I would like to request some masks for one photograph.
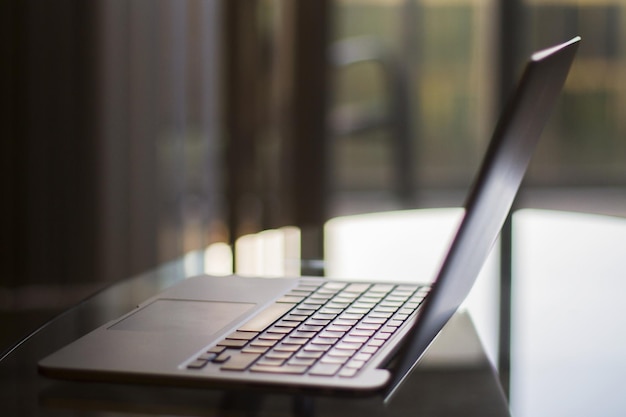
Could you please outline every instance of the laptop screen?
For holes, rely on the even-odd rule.
[[[577,37],[561,45],[533,54],[509,103],[499,120],[483,163],[465,204],[465,213],[449,252],[430,293],[421,309],[417,322],[401,348],[398,366],[394,371],[394,380],[390,387],[387,399],[467,296],[492,248],[509,213],[542,131],[566,79],[580,40]]]

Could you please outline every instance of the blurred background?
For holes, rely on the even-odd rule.
[[[2,273],[0,277],[0,351],[49,318],[107,284],[216,243],[232,245],[239,236],[284,226],[297,226],[302,232],[302,259],[319,260],[323,255],[323,223],[336,216],[404,209],[460,206],[488,141],[497,116],[531,52],[580,34],[584,40],[563,94],[542,140],[516,207],[558,209],[616,216],[626,216],[626,0],[325,0],[293,2],[286,0],[227,1],[209,0],[5,0],[0,7],[2,111],[1,193]]]

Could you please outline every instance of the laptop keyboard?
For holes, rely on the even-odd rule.
[[[279,374],[305,374],[323,376],[354,377],[386,342],[414,313],[428,292],[429,287],[413,285],[403,285],[310,281],[303,278],[299,285],[218,343],[187,363],[186,368],[192,370],[200,370],[208,366],[218,366],[221,370],[236,372],[255,372]]]

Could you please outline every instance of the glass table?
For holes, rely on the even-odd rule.
[[[381,397],[352,398],[265,391],[228,390],[77,382],[54,380],[40,376],[37,371],[38,360],[82,335],[132,309],[142,301],[182,279],[204,271],[202,252],[196,252],[149,272],[116,283],[85,300],[49,322],[24,339],[0,359],[0,402],[4,415],[71,416],[110,416],[135,415],[202,416],[206,415],[225,416],[404,416],[409,415],[432,416],[509,416],[508,404],[498,382],[498,378],[485,354],[469,315],[464,312],[457,313],[428,351],[424,358],[390,401],[384,404]]]

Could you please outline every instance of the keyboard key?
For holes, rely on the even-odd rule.
[[[346,285],[345,283],[337,282],[326,282],[328,283],[324,283],[322,287],[323,288],[327,290],[338,290],[336,291],[343,289]]]
[[[250,371],[255,372],[269,373],[280,374],[304,374],[308,368],[308,366],[300,365],[292,365],[288,364],[281,366],[268,366],[258,365],[254,364],[250,369]]]
[[[320,306],[325,304],[327,301],[327,299],[325,297],[324,299],[320,298],[309,298],[306,300],[306,304],[311,306],[315,306],[319,308]]]
[[[215,346],[210,348],[205,351],[208,353],[213,353],[218,354],[222,352],[226,349],[224,346],[217,346],[217,345]]]
[[[338,356],[325,356],[320,359],[320,363],[337,364],[342,364],[346,363],[349,359],[348,357]]]
[[[380,307],[400,307],[404,304],[400,301],[384,301],[379,304]]]
[[[274,347],[273,350],[279,352],[295,352],[299,350],[301,346],[302,345],[292,344],[281,344]]]
[[[315,310],[319,309],[320,305],[315,303],[310,303],[306,302],[299,305],[299,308],[307,310],[311,310],[315,311]]]
[[[373,354],[377,352],[378,351],[378,347],[377,347],[369,345],[367,346],[366,346],[362,349],[361,350],[362,353],[366,353]]]
[[[322,307],[319,311],[320,314],[330,314],[335,315],[340,314],[345,310],[342,308],[336,308]]]
[[[318,359],[323,356],[324,352],[322,351],[301,351],[297,353],[296,354],[295,358],[306,359]]]
[[[341,377],[351,377],[355,376],[359,369],[355,368],[351,368],[345,367],[337,374]]]
[[[275,326],[272,327],[268,329],[266,333],[273,333],[282,334],[284,335],[292,331],[292,328],[288,327],[280,327],[275,325]]]
[[[385,343],[385,340],[379,339],[374,339],[369,341],[368,346],[380,347],[381,346]]]
[[[382,306],[378,305],[374,310],[376,312],[385,312],[392,313],[397,311],[398,309],[397,307],[387,306]]]
[[[235,348],[245,346],[248,342],[249,341],[245,340],[225,339],[217,343],[218,346],[227,347],[231,347]]]
[[[314,365],[309,372],[310,375],[325,376],[333,376],[338,372],[342,365],[338,364],[319,363]]]
[[[319,325],[324,326],[329,324],[331,320],[327,319],[315,319],[311,318],[307,320],[306,320],[305,324],[310,325]]]
[[[283,318],[283,322],[284,321],[301,322],[307,319],[308,316],[292,314],[289,314]]]
[[[252,342],[251,341],[250,346],[257,347],[270,347],[274,346],[277,342],[276,340],[256,340]]]
[[[368,314],[369,319],[370,318],[380,318],[387,319],[391,317],[393,313],[389,312],[381,312],[375,310]]]
[[[368,341],[368,337],[360,336],[345,336],[342,340],[342,342],[351,343],[364,343]]]
[[[371,284],[363,283],[353,283],[344,289],[344,291],[355,292],[360,293],[364,292],[369,288]]]
[[[351,305],[349,304],[351,303],[343,302],[341,303],[333,301],[329,301],[325,306],[326,308],[337,309],[344,309]]]
[[[350,350],[354,352],[355,352],[364,344],[360,343],[350,343],[342,341],[335,346],[335,349],[346,350]]]
[[[353,329],[347,334],[350,336],[363,336],[368,337],[372,336],[375,332],[375,330],[354,329]]]
[[[278,322],[272,327],[290,328],[294,328],[300,325],[300,322],[298,321],[290,321],[282,320]]]
[[[290,365],[306,366],[310,366],[314,364],[317,360],[316,358],[301,358],[295,357],[290,359],[287,363]]]
[[[340,333],[344,333],[352,329],[352,326],[334,324],[334,323],[324,329],[324,332],[328,332],[333,333],[333,332]]]
[[[294,309],[289,313],[299,315],[310,315],[316,311],[320,306],[316,305],[312,305],[308,304],[305,307],[303,304],[299,304],[294,307]]]
[[[206,360],[197,359],[187,365],[187,369],[201,369],[205,367],[208,363],[208,361]]]
[[[280,366],[287,361],[285,360],[287,359],[280,359],[264,357],[265,358],[263,358],[256,362],[256,365],[267,366]]]
[[[217,355],[218,354],[212,353],[204,353],[199,356],[198,357],[197,359],[206,361],[210,361],[214,359]]]
[[[326,345],[312,344],[310,343],[303,347],[305,351],[318,352],[324,352],[330,349],[330,345]]]
[[[391,284],[374,284],[370,290],[371,291],[383,292],[386,293],[392,290],[394,286]]]
[[[229,360],[232,354],[230,353],[232,352],[227,350],[223,352],[215,357],[212,361],[214,363],[223,363]]]
[[[276,303],[284,303],[295,304],[300,302],[304,300],[306,298],[303,296],[286,295],[276,300]]]
[[[298,284],[297,290],[298,289],[302,289],[311,290],[313,291],[320,287],[321,283],[318,279],[311,279],[301,278]]]
[[[315,337],[311,342],[312,344],[323,345],[333,345],[340,339],[336,338],[329,338]]]
[[[333,321],[333,325],[352,326],[353,326],[358,323],[358,320],[353,319],[349,319],[339,318]]]
[[[366,309],[370,310],[376,306],[377,302],[372,302],[358,301],[352,304],[352,308]]]
[[[393,326],[385,325],[382,329],[381,327],[381,332],[390,333],[391,333],[395,332],[398,328],[397,326]]]
[[[240,351],[243,353],[256,353],[260,354],[264,353],[269,350],[269,347],[253,346],[246,346]]]
[[[299,307],[292,310],[290,314],[306,316],[309,316],[313,314],[316,310],[314,309],[309,309],[299,308]]]
[[[338,296],[334,298],[333,297],[333,301],[341,303],[346,303],[350,304],[357,298],[355,297]]]
[[[288,293],[284,295],[287,296],[301,297],[305,298],[315,291],[313,290],[315,289],[298,288],[294,288],[296,289],[293,289]]]
[[[354,320],[359,320],[363,318],[365,314],[347,313],[348,312],[341,314],[339,318],[341,319]]]
[[[283,340],[282,344],[285,345],[300,345],[300,346],[305,344],[308,343],[309,339],[305,338],[296,338],[289,336],[287,338]]]
[[[284,336],[285,338],[285,334],[279,333],[271,333],[267,332],[265,333],[260,335],[257,340],[275,340],[273,341],[281,340]]]
[[[371,315],[367,315],[362,321],[362,323],[379,324],[383,325],[386,321],[386,319],[385,318],[371,317]]]
[[[337,315],[337,314],[324,313],[316,312],[312,317],[312,319],[321,320],[330,320],[334,319]]]
[[[319,289],[307,299],[312,300],[323,300],[327,301],[331,299],[335,296],[336,296],[337,291],[326,290],[324,289]]]
[[[318,325],[314,325],[306,324],[307,323],[303,324],[298,328],[298,330],[305,331],[309,331],[318,332],[322,330],[324,326]]]
[[[376,295],[368,293],[364,295],[359,298],[359,302],[368,303],[374,303],[374,305],[378,304],[384,297],[383,295]]]
[[[291,358],[294,354],[294,352],[288,352],[273,350],[269,352],[263,357],[267,358],[274,359],[287,359]]]
[[[242,371],[246,369],[256,360],[261,356],[261,354],[245,353],[239,353],[234,355],[223,364],[220,368],[221,370]]]
[[[238,330],[243,331],[260,332],[264,330],[286,313],[293,307],[293,304],[284,303],[275,303],[263,310],[239,328]]]
[[[366,323],[362,322],[362,323],[357,324],[355,328],[357,329],[364,330],[376,330],[380,328],[381,326],[381,324]]]
[[[328,352],[328,356],[333,357],[343,357],[348,358],[352,356],[356,351],[354,350],[347,350],[337,349],[335,348]]]
[[[357,360],[353,360],[355,359],[351,360],[345,365],[346,368],[350,368],[359,370],[360,369],[365,365],[365,361]]]
[[[367,361],[371,358],[372,354],[360,352],[361,353],[357,353],[353,358],[353,360],[358,360],[366,362]]]
[[[334,339],[342,337],[346,332],[345,331],[325,330],[318,334],[318,337]]]
[[[407,295],[390,295],[385,298],[385,301],[399,301],[403,302],[407,300],[410,297]]]
[[[319,302],[325,303],[333,297],[334,293],[325,292],[321,292],[319,291],[314,294],[311,295],[307,300],[308,303]]]
[[[353,306],[344,311],[348,314],[357,314],[362,315],[366,314],[371,311],[371,308],[355,307]]]
[[[304,338],[309,339],[315,337],[317,334],[317,332],[311,331],[304,331],[297,329],[297,330],[291,333],[290,336],[292,338]]]
[[[226,339],[241,340],[247,340],[247,341],[251,340],[259,334],[258,332],[236,331],[232,333],[226,337]]]

